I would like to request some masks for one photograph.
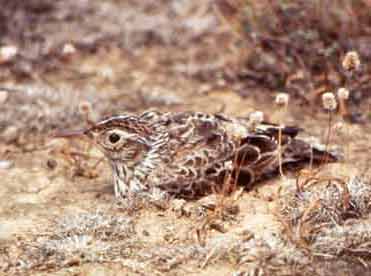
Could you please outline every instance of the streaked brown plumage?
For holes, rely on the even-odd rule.
[[[146,112],[140,115],[126,115],[111,117],[97,123],[83,132],[97,144],[110,162],[113,172],[115,192],[116,196],[125,197],[130,194],[158,189],[172,195],[187,198],[195,198],[220,189],[227,179],[248,187],[254,182],[278,170],[278,127],[270,124],[260,124],[252,129],[248,119],[238,118],[233,118],[218,114],[213,115],[197,112],[162,113],[156,112]],[[308,160],[312,157],[321,158],[325,153],[331,161],[336,159],[333,155],[327,154],[296,138],[300,129],[293,127],[283,127],[282,131],[283,137],[283,149],[282,160],[283,164],[293,163]]]

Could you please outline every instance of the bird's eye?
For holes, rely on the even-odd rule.
[[[109,138],[109,141],[113,144],[117,143],[120,139],[120,135],[116,134],[118,133],[113,133],[111,134],[110,134],[108,138]]]

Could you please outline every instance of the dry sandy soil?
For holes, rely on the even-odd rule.
[[[13,63],[2,65],[1,87],[6,91],[0,107],[0,272],[4,275],[312,275],[371,275],[371,221],[370,210],[371,182],[367,176],[367,169],[370,165],[370,124],[355,125],[346,123],[345,129],[334,134],[331,142],[345,152],[345,161],[323,166],[316,175],[304,173],[297,184],[297,174],[293,173],[258,184],[248,191],[238,191],[230,196],[212,195],[197,201],[172,200],[168,202],[125,202],[114,199],[110,170],[102,156],[83,141],[66,141],[52,138],[53,130],[82,127],[88,123],[79,110],[82,104],[91,103],[92,111],[89,115],[92,120],[108,115],[126,112],[138,112],[151,108],[162,110],[199,110],[213,113],[221,111],[231,115],[245,115],[254,110],[264,110],[270,120],[276,121],[280,114],[272,109],[274,100],[272,91],[259,87],[249,88],[242,82],[229,83],[220,72],[236,58],[227,46],[232,36],[220,23],[208,1],[201,5],[194,5],[194,1],[145,1],[140,5],[127,1],[59,1],[50,6],[48,1],[38,1],[46,4],[44,8],[28,10],[33,26],[23,27],[15,24],[15,33],[27,33],[20,41],[16,34],[5,35],[4,42],[19,45],[21,54]],[[305,105],[294,97],[284,118],[286,123],[299,125],[306,129],[304,137],[316,136],[323,142],[327,131],[327,115],[314,105]],[[76,53],[62,55],[63,44],[74,41]],[[27,13],[18,7],[15,19],[21,21]],[[80,153],[72,160],[73,152]]]

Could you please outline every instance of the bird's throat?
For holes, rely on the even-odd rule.
[[[121,198],[125,198],[133,194],[147,190],[149,188],[145,184],[143,179],[135,173],[135,167],[129,167],[125,164],[115,163],[111,163],[112,168],[113,172],[113,177],[115,196]]]
[[[129,192],[129,186],[130,180],[132,176],[132,171],[130,168],[123,164],[116,162],[111,162],[112,172],[113,176],[113,180],[115,195],[117,197],[127,197],[127,196]]]

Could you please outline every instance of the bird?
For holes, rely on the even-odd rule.
[[[297,137],[303,129],[293,126],[287,126],[277,125],[254,119],[253,116],[235,117],[217,113],[213,114],[194,111],[170,112],[162,112],[150,110],[140,114],[127,114],[108,117],[97,122],[84,129],[75,131],[61,131],[54,136],[58,137],[85,136],[96,145],[108,160],[112,171],[115,197],[126,198],[136,194],[160,191],[170,196],[187,199],[196,199],[216,191],[220,191],[227,187],[232,187],[231,183],[241,185],[248,189],[258,181],[276,174],[281,162],[282,166],[316,160],[337,161],[336,155],[327,151],[322,147],[313,145]]]

